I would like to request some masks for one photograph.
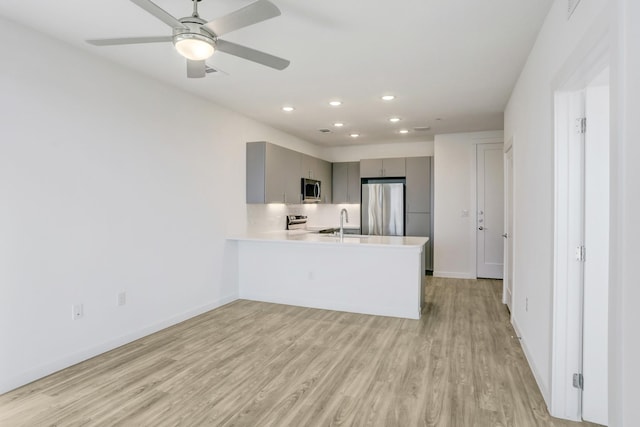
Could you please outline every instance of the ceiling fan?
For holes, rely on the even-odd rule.
[[[177,19],[151,1],[147,0],[130,0],[135,4],[165,23],[172,28],[172,35],[164,36],[117,38],[113,39],[99,39],[87,40],[91,45],[102,46],[166,42],[172,42],[179,53],[187,59],[187,78],[198,78],[205,77],[207,73],[217,71],[207,65],[205,61],[217,50],[229,54],[279,70],[287,68],[290,61],[244,46],[227,41],[219,39],[221,35],[281,15],[280,11],[274,4],[267,0],[258,0],[225,16],[207,22],[199,16],[197,6],[201,0],[193,0],[193,12],[191,16]]]

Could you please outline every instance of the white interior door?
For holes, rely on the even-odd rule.
[[[505,200],[505,223],[504,227],[505,233],[503,234],[504,240],[504,272],[503,295],[503,301],[512,312],[513,288],[513,260],[512,256],[513,252],[513,184],[513,141],[504,156],[504,168],[505,184],[504,188]]]
[[[585,105],[587,124],[585,136],[585,214],[584,243],[586,250],[584,265],[583,346],[583,367],[584,387],[582,395],[582,416],[584,420],[603,425],[608,425],[608,315],[609,239],[609,100],[608,69],[585,90]]]
[[[504,232],[504,167],[503,144],[499,143],[478,144],[476,150],[477,174],[476,181],[477,185],[476,236],[477,247],[476,254],[476,277],[503,279],[503,262],[504,244],[502,236]]]

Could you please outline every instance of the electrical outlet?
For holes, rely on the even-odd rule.
[[[117,296],[117,304],[118,306],[122,306],[126,305],[126,292],[119,292]]]
[[[82,318],[84,314],[83,311],[83,305],[81,304],[76,304],[72,306],[72,320],[77,320]]]

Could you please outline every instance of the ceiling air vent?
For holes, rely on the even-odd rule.
[[[319,129],[319,132],[324,133],[329,133],[332,131],[329,129],[323,128],[325,129]]]
[[[570,19],[573,13],[577,7],[580,2],[580,0],[568,0],[568,12],[567,19]]]
[[[424,126],[420,127],[414,127],[413,130],[417,132],[426,131],[430,130],[430,127],[428,126]]]

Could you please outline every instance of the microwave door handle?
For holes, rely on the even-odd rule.
[[[314,192],[315,198],[319,198],[320,196],[320,183],[316,183],[314,188]]]

